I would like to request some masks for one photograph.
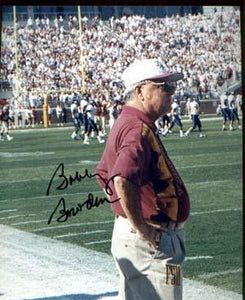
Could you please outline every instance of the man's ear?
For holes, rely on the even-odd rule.
[[[140,99],[142,102],[144,100],[143,93],[142,95],[142,90],[141,86],[137,86],[136,88],[135,86],[135,93],[138,99]]]

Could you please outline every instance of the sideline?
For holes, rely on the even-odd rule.
[[[85,248],[55,240],[50,238],[18,230],[8,226],[0,225],[1,236],[0,245],[0,296],[1,300],[21,300],[25,299],[54,300],[68,300],[72,299],[89,300],[101,299],[106,300],[116,300],[118,291],[119,279],[112,257],[108,255],[90,250]],[[223,290],[205,285],[200,282],[184,279],[184,300],[241,300],[243,296],[236,293]]]
[[[26,128],[16,129],[12,128],[8,130],[13,133],[34,132],[52,131],[56,130],[60,131],[67,130],[73,130],[74,128],[74,126],[71,121],[64,126],[63,127],[55,126],[56,123],[53,123],[50,127],[46,128],[45,129],[43,125],[38,125],[38,127],[30,128]],[[222,117],[215,114],[210,114],[204,115],[206,114],[201,114],[200,117],[202,122],[209,121],[215,121],[219,120],[222,121]],[[187,122],[191,123],[190,119],[186,116],[180,116],[182,117],[182,121],[183,123]],[[241,118],[243,117],[239,115],[240,119]]]

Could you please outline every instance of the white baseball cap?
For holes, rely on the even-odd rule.
[[[126,95],[129,91],[133,90],[137,83],[139,83],[142,81],[146,80],[161,79],[165,79],[172,82],[177,81],[183,78],[183,74],[181,73],[173,73],[169,72],[164,64],[156,59],[143,59],[141,60],[136,60],[123,71],[122,78],[123,79],[126,89],[123,95]]]

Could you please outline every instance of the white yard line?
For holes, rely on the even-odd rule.
[[[78,163],[84,165],[96,164],[96,166],[99,162],[100,161],[86,160],[81,160],[83,161],[79,161]]]
[[[109,239],[106,240],[102,240],[91,242],[84,243],[84,245],[90,245],[99,244],[108,243],[112,241]]]
[[[210,181],[194,182],[186,182],[186,185],[193,186],[198,185],[196,186],[201,185],[214,185],[228,183],[234,182],[234,180],[217,180],[215,181]]]
[[[213,259],[213,256],[197,256],[193,257],[187,257],[186,256],[185,261],[196,260],[209,259]]]
[[[38,223],[47,222],[47,219],[43,220],[36,220],[26,221],[14,223],[11,224],[11,226],[24,225],[33,224]]]
[[[185,155],[173,155],[175,154],[171,155],[171,158],[173,158],[181,160],[185,160],[187,156]],[[191,156],[196,158],[200,157],[203,158],[201,157],[206,157],[207,155],[207,153],[203,152],[205,153],[197,153],[191,154]],[[216,156],[220,158],[220,153],[218,152],[214,153],[212,153],[212,157],[214,158]],[[227,155],[227,159],[231,158],[230,157],[230,153],[228,152],[223,154],[222,155],[223,159],[225,155]],[[232,152],[233,155],[238,154],[242,155],[242,151],[236,151]]]
[[[191,212],[190,215],[196,215],[209,214],[223,212],[239,211],[243,210],[241,209],[243,208],[238,208],[236,209],[221,209],[208,211],[196,212]]]
[[[197,165],[193,165],[182,167],[177,168],[179,169],[183,169],[196,168],[194,169],[199,168],[214,167],[223,166],[221,167],[227,166],[240,165],[243,163],[239,162],[236,162],[232,163],[227,163],[215,164],[211,164]]]
[[[4,213],[13,212],[17,211],[17,209],[9,209],[7,210],[1,210],[0,213]]]
[[[60,299],[79,299],[87,300],[91,299],[116,300],[116,296],[118,291],[119,281],[118,274],[111,256],[74,245],[49,238],[18,230],[4,225],[0,225],[1,236],[0,243],[0,282],[1,300],[16,300],[42,298],[44,300],[49,297],[56,297]],[[241,300],[243,295],[208,286],[192,280],[184,279],[184,300]]]
[[[214,272],[206,274],[199,275],[198,278],[202,279],[206,279],[219,276],[232,274],[236,274],[241,273],[243,272],[242,268],[238,268],[240,269],[230,270],[222,271],[218,272]]]
[[[109,221],[93,222],[77,223],[73,224],[59,225],[55,226],[51,226],[39,228],[32,231],[33,232],[47,231],[49,230],[63,228],[68,228],[84,226],[91,225],[96,225],[112,223],[115,221],[113,220],[107,220]]]
[[[0,201],[0,203],[5,202],[12,202],[21,201],[25,201],[30,199],[31,200],[38,200],[43,199],[50,200],[52,198],[56,198],[56,199],[60,197],[60,195],[56,194],[57,195],[53,195],[45,196],[47,195],[42,195],[31,197],[20,198],[10,199]],[[69,193],[63,194],[62,192],[62,197],[77,195],[87,195],[90,193],[88,192],[78,192],[76,193]],[[96,194],[103,193],[102,190],[97,190],[92,192],[94,193],[92,194]],[[27,181],[29,181],[28,179]]]
[[[58,235],[51,237],[54,238],[59,238],[70,237],[82,235],[87,235],[100,233],[104,233],[107,231],[105,230],[97,230],[93,231],[84,232],[76,233],[70,233],[62,235]]]
[[[8,180],[4,181],[2,179],[1,184],[5,184],[18,183],[28,182],[39,181],[46,180],[46,177],[45,179],[40,177],[38,178],[33,178],[35,177],[27,179],[12,180]]]
[[[22,217],[27,217],[26,213],[25,215],[14,215],[6,217],[1,217],[0,220],[11,219]],[[36,214],[29,214],[28,217],[32,216],[36,216]]]
[[[41,156],[48,155],[52,155],[56,153],[54,152],[0,152],[0,157],[7,158],[13,158],[26,157]]]

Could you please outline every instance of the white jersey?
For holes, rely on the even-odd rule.
[[[229,109],[235,109],[236,108],[235,97],[234,95],[229,95],[228,98],[228,105]]]
[[[228,99],[227,95],[223,95],[225,94],[221,95],[220,100],[222,110],[223,109],[228,107]]]
[[[242,98],[241,94],[238,94],[236,97],[235,103],[236,101],[236,106],[237,108],[241,107],[242,103]]]
[[[80,108],[81,112],[84,112],[84,108],[88,105],[88,102],[84,99],[83,98],[80,102]]]
[[[172,103],[171,108],[172,106],[172,114],[174,115],[178,115],[179,117],[180,113],[180,107],[177,102],[173,102],[175,103]]]
[[[199,113],[199,109],[200,107],[197,101],[195,100],[191,102],[190,105],[190,111],[191,115],[198,115]]]
[[[88,104],[86,108],[87,117],[93,120],[94,120],[95,110],[94,106],[92,104]]]
[[[62,108],[60,107],[56,107],[56,114],[58,118],[60,116],[62,112]]]
[[[70,107],[72,116],[72,118],[78,118],[78,108],[76,104],[74,103],[72,103]]]

